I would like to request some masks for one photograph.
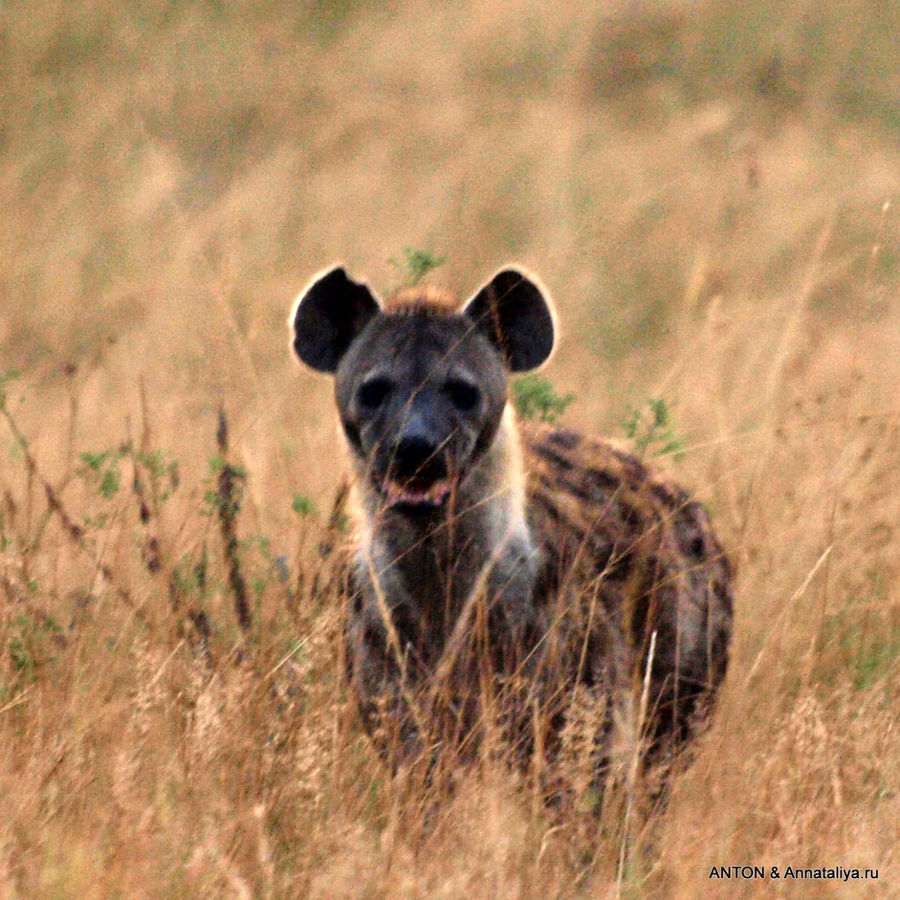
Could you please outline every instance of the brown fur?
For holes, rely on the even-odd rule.
[[[548,588],[559,592],[564,584],[579,585],[619,626],[628,653],[629,681],[636,688],[644,674],[651,635],[657,633],[652,669],[655,733],[686,737],[693,727],[699,699],[709,697],[724,676],[733,610],[729,564],[712,531],[706,511],[681,488],[650,470],[642,462],[608,442],[589,439],[568,430],[527,427],[525,433],[529,517],[546,555]]]
[[[402,289],[386,298],[383,304],[383,311],[400,315],[425,308],[436,313],[451,315],[457,312],[459,305],[459,300],[453,293],[431,285],[421,285]]]

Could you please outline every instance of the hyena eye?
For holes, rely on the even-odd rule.
[[[392,390],[393,386],[390,380],[384,377],[375,377],[360,385],[357,392],[357,399],[360,405],[365,408],[371,410],[378,409],[384,402]]]
[[[465,412],[470,412],[474,410],[479,402],[480,396],[478,388],[474,385],[460,379],[452,379],[447,381],[444,387],[445,392],[458,411]]]

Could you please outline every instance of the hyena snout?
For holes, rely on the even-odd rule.
[[[392,476],[399,481],[429,483],[441,478],[447,478],[448,467],[436,443],[422,436],[404,436],[398,441],[393,456]]]
[[[401,426],[390,447],[383,490],[389,505],[417,508],[424,510],[440,508],[445,502],[453,490],[452,467],[448,439],[429,423],[426,418],[413,414]]]

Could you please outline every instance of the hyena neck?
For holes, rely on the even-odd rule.
[[[426,519],[393,512],[379,513],[373,496],[363,497],[365,520],[357,561],[361,576],[393,607],[403,604],[423,612],[427,606],[442,610],[444,620],[450,623],[474,592],[484,591],[490,602],[501,601],[504,607],[528,605],[539,568],[539,556],[527,520],[522,454],[512,410],[506,409],[494,441],[459,486],[445,516]]]

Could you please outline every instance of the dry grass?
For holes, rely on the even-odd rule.
[[[411,3],[393,11],[357,0],[297,5],[143,4],[40,2],[0,12],[0,70],[5,92],[0,137],[1,371],[22,371],[3,385],[0,531],[0,897],[650,897],[892,896],[900,893],[900,342],[895,34],[900,26],[892,6],[688,2],[558,6],[523,0],[489,6]],[[674,410],[686,455],[660,462],[708,504],[738,570],[735,652],[716,717],[662,815],[630,824],[622,855],[624,809],[611,802],[600,819],[574,812],[560,819],[536,804],[527,784],[495,766],[462,775],[454,793],[424,811],[414,787],[389,781],[362,734],[340,682],[339,595],[321,547],[340,466],[326,382],[295,371],[283,325],[292,297],[313,272],[340,258],[383,290],[399,280],[389,261],[409,245],[449,256],[434,279],[468,291],[506,260],[532,265],[557,299],[565,332],[549,377],[578,396],[565,418],[578,428],[621,435],[629,408],[663,396]],[[877,867],[877,883],[708,880],[712,865]],[[224,465],[241,497],[230,540],[219,519]],[[250,628],[238,626],[233,592],[236,563],[248,591]],[[221,404],[231,424],[226,460],[215,442]]]

